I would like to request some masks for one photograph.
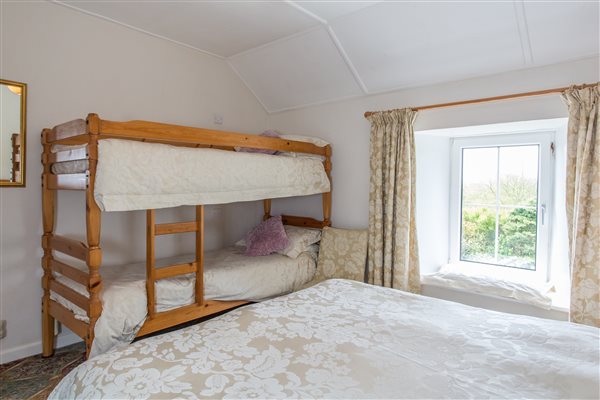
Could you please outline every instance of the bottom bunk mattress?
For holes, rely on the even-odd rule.
[[[94,399],[305,398],[346,398],[465,399],[584,398],[597,399],[599,395],[599,329],[587,326],[491,311],[352,281],[330,280],[307,289],[261,303],[246,306],[206,322],[140,341],[89,360],[70,372],[50,395],[50,399]]]
[[[280,254],[257,257],[244,256],[244,247],[233,246],[223,249],[206,252],[204,263],[204,284],[206,300],[235,300],[260,301],[297,290],[312,279],[315,273],[318,246],[314,246],[294,259]],[[147,313],[146,278],[146,266],[144,262],[120,266],[107,266],[101,268],[103,287],[101,294],[103,311],[95,326],[95,335],[90,356],[98,355],[119,344],[130,343],[134,338],[146,319]],[[157,313],[193,303],[195,278],[192,274],[157,281],[155,290]],[[85,311],[52,291],[51,298],[72,311],[77,319],[88,322],[88,318]],[[157,267],[193,261],[194,255],[190,255],[157,260]],[[57,274],[56,280],[88,297],[87,288]]]

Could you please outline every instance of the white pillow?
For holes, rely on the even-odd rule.
[[[330,143],[320,138],[316,137],[305,136],[295,135],[281,135],[280,139],[284,139],[296,141],[311,143],[319,147],[324,147],[330,144]],[[278,152],[277,155],[291,157],[298,157],[316,159],[320,161],[324,161],[326,157],[319,155],[315,154],[292,152]]]
[[[306,228],[287,225],[283,225],[290,243],[285,249],[276,252],[294,259],[302,253],[309,250],[312,245],[319,242],[321,238],[321,229]],[[235,243],[236,246],[246,246],[245,239],[242,239]]]
[[[278,152],[277,155],[278,156],[297,158],[308,159],[313,159],[318,161],[321,162],[325,161],[326,157],[321,155],[315,154],[304,153],[290,152]]]
[[[277,252],[279,253],[295,259],[302,253],[308,250],[310,246],[320,241],[321,237],[321,230],[317,229],[305,228],[288,225],[283,225],[290,243],[286,248]]]
[[[293,135],[289,135],[285,134],[287,135],[281,135],[280,138],[289,140],[296,141],[311,143],[319,147],[324,147],[330,144],[330,143],[318,137],[309,136]]]

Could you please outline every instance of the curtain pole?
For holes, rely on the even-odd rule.
[[[418,111],[439,108],[449,107],[473,104],[517,98],[546,95],[556,93],[561,93],[572,88],[581,89],[598,85],[600,82],[590,84],[586,84],[557,88],[535,91],[498,96],[483,98],[459,101],[415,107],[410,108],[415,111]],[[364,113],[365,119],[376,112],[369,111]],[[390,112],[394,110],[386,110]]]

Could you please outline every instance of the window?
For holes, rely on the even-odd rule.
[[[549,211],[552,205],[553,178],[552,151],[554,132],[538,133],[508,134],[504,135],[454,138],[452,148],[450,257],[452,262],[470,263],[471,267],[475,266],[479,272],[525,282],[543,282],[548,280],[548,263],[550,224]]]

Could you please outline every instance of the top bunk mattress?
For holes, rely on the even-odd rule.
[[[291,157],[201,148],[191,148],[126,140],[106,139],[100,141],[94,195],[99,208],[104,211],[121,211],[165,208],[186,205],[205,205],[317,194],[330,191],[330,182],[322,161],[313,157]]]

